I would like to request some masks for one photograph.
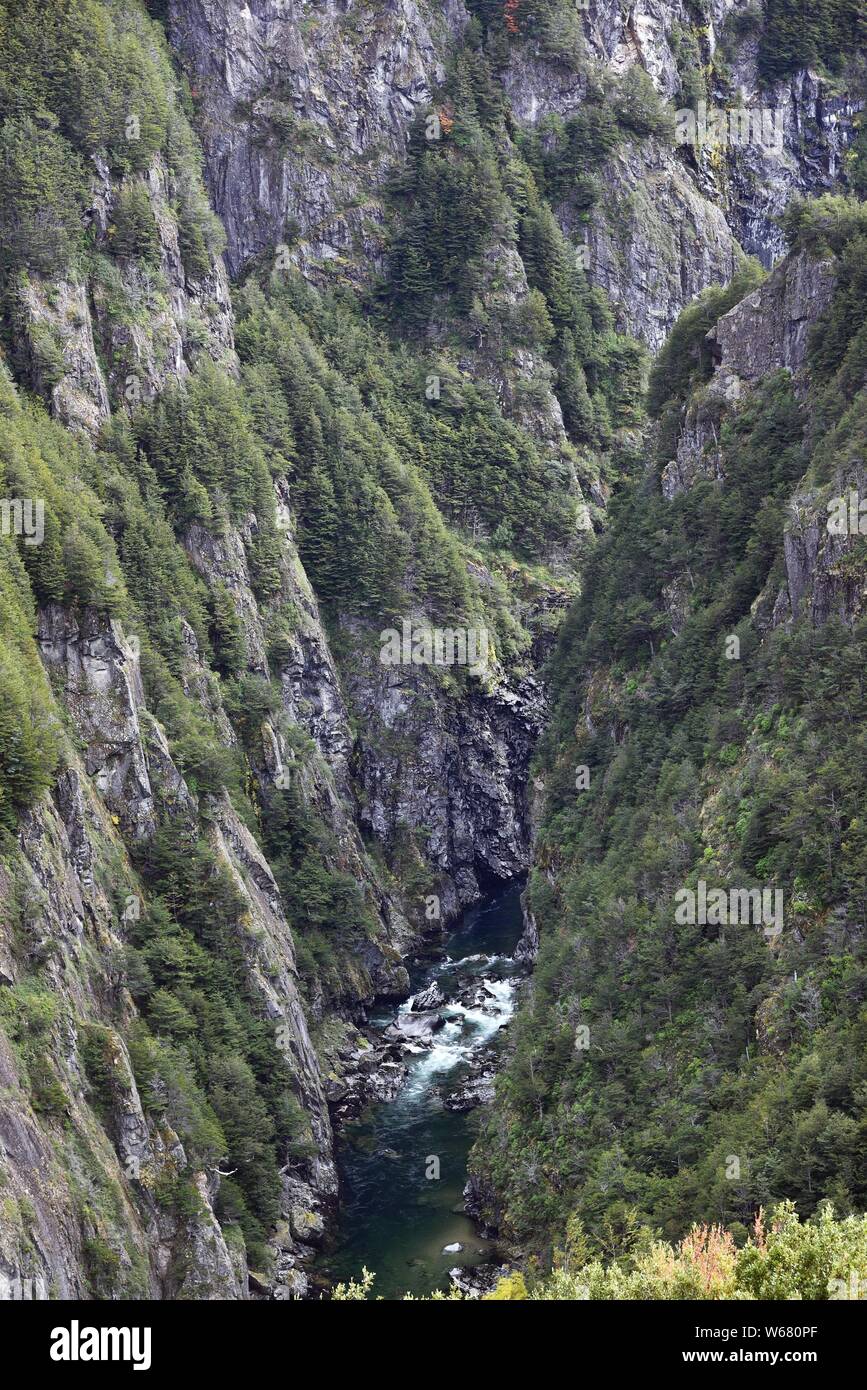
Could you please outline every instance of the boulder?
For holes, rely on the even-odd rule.
[[[410,1010],[415,1013],[437,1009],[446,1003],[446,997],[435,980],[412,998],[410,1002]]]
[[[408,1043],[412,1042],[430,1045],[435,1033],[444,1026],[444,1020],[438,1012],[430,1011],[421,1013],[401,1013],[385,1031],[384,1036],[387,1040]]]

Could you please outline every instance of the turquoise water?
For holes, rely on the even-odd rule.
[[[446,1021],[431,1050],[413,1057],[408,1080],[395,1101],[375,1105],[341,1135],[338,1157],[341,1176],[342,1208],[334,1245],[322,1262],[329,1282],[358,1277],[363,1266],[377,1274],[373,1292],[391,1300],[408,1292],[421,1294],[448,1287],[449,1268],[477,1264],[490,1258],[490,1248],[461,1209],[467,1158],[474,1136],[473,1117],[479,1112],[455,1113],[445,1109],[441,1098],[467,1075],[467,1057],[493,1040],[501,1047],[500,1027],[512,1014],[515,977],[521,972],[511,957],[521,933],[520,886],[514,886],[487,906],[469,911],[444,943],[444,957],[410,972],[415,992],[435,979],[449,1002],[441,1009]],[[456,995],[484,979],[489,1003],[483,1008],[454,1002]],[[374,1020],[375,1026],[386,1027],[395,1012]],[[461,1252],[446,1252],[444,1246],[463,1245]]]

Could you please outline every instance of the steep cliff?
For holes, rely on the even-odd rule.
[[[332,1218],[338,1193],[329,1100],[385,1093],[400,1079],[371,1076],[363,1027],[372,1003],[407,995],[406,953],[473,903],[528,871],[541,835],[526,941],[530,954],[550,927],[545,884],[557,858],[530,763],[550,710],[542,668],[617,494],[644,459],[647,351],[661,348],[682,309],[710,287],[736,283],[689,348],[708,371],[658,401],[661,494],[672,504],[726,480],[739,411],[757,410],[776,368],[794,373],[794,399],[809,410],[808,328],[837,303],[844,244],[804,244],[761,285],[744,251],[770,266],[785,244],[775,219],[795,192],[823,192],[853,168],[858,63],[768,71],[766,28],[732,4],[472,3],[67,0],[47,8],[35,1],[0,8],[0,311],[2,319],[0,482],[0,1072],[0,1275],[10,1296],[290,1298],[307,1292],[306,1264]],[[823,533],[819,518],[829,490],[864,485],[852,452],[836,474],[826,459],[793,498],[783,557],[752,596],[762,636],[808,613],[815,626],[857,620],[863,593],[847,540]],[[694,578],[687,563],[665,572],[665,620],[627,597],[626,653],[687,626]],[[772,111],[771,139],[678,141],[674,112],[675,108]],[[627,724],[607,666],[580,700],[590,736],[622,741]],[[839,427],[829,357],[810,429]],[[789,396],[777,403],[786,450],[796,451]]]
[[[701,304],[688,309],[656,364],[650,393],[658,418],[655,455],[624,496],[586,575],[584,594],[564,627],[550,673],[557,698],[535,771],[545,792],[528,899],[540,944],[534,985],[517,1023],[513,1053],[473,1163],[470,1199],[479,1217],[525,1245],[583,1229],[593,1248],[629,1250],[642,1224],[676,1238],[692,1220],[719,1222],[740,1241],[753,1211],[786,1195],[806,1214],[826,1200],[843,1210],[862,1208],[863,1063],[852,1049],[864,986],[863,763],[864,529],[856,510],[863,493],[864,335],[854,305],[864,289],[864,206],[831,197],[796,209],[787,221],[793,248],[772,274],[707,328]]]
[[[580,5],[518,4],[510,29],[500,6],[482,1],[433,6],[411,0],[374,7],[340,4],[236,7],[221,0],[192,5],[170,0],[168,26],[199,102],[209,188],[228,233],[228,260],[233,273],[280,244],[287,260],[313,275],[362,281],[384,261],[386,215],[383,194],[414,117],[437,98],[469,18],[483,21],[490,59],[510,105],[520,145],[522,134],[539,139],[555,175],[564,154],[575,161],[562,197],[551,197],[561,223],[584,259],[590,281],[608,291],[623,328],[658,349],[683,306],[709,284],[728,281],[743,251],[770,266],[785,246],[776,220],[793,193],[822,193],[838,186],[864,97],[854,31],[843,36],[854,60],[834,79],[793,63],[783,76],[769,75],[761,13],[731,0],[668,4],[647,0],[626,7],[599,0]],[[587,112],[622,107],[628,138],[612,150],[586,122]],[[695,130],[656,120],[644,84],[629,82],[629,73],[647,74],[654,90],[675,110],[696,114]],[[716,111],[728,118],[722,136],[712,123]]]

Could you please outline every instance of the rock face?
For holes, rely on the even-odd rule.
[[[85,770],[79,763],[64,774],[54,795],[21,823],[17,882],[2,904],[0,938],[9,949],[5,911],[16,900],[24,906],[26,928],[15,950],[20,963],[40,960],[54,1003],[53,1036],[40,1041],[49,1051],[52,1089],[34,1112],[33,1075],[28,1079],[0,1029],[0,1075],[5,1099],[0,1111],[0,1160],[4,1177],[4,1219],[0,1226],[0,1298],[77,1298],[110,1294],[95,1252],[121,1244],[125,1254],[111,1274],[112,1286],[132,1297],[245,1298],[246,1278],[230,1253],[212,1207],[217,1188],[213,1173],[193,1174],[199,1195],[198,1212],[185,1217],[160,1206],[152,1195],[155,1181],[172,1179],[189,1168],[184,1149],[171,1127],[146,1116],[124,1043],[117,1029],[103,1021],[117,1005],[129,1015],[133,1004],[110,973],[110,957],[120,949],[116,908],[102,884],[112,882],[108,862],[120,850],[113,828]],[[81,1046],[94,1029],[105,1045],[114,1104],[102,1128],[81,1064]],[[112,1190],[113,1202],[103,1206],[87,1200],[88,1183],[92,1194]]]
[[[613,305],[618,325],[657,350],[663,343],[682,308],[710,284],[728,282],[736,268],[740,255],[737,242],[722,210],[697,188],[688,171],[669,149],[654,141],[615,152],[604,170],[605,193],[604,210],[594,211],[585,238],[568,207],[560,209],[560,222],[587,245],[587,271],[591,282],[605,289]]]
[[[831,486],[801,492],[792,500],[785,538],[786,583],[777,596],[773,609],[772,621],[775,625],[792,620],[807,612],[813,625],[818,627],[835,617],[849,627],[862,615],[867,605],[867,590],[862,567],[846,562],[854,560],[860,536],[851,530],[841,534],[828,528],[833,506],[851,509],[850,498],[862,499],[867,493],[867,472],[862,462],[839,467]]]
[[[522,912],[524,924],[524,929],[515,951],[515,958],[523,963],[532,964],[538,954],[539,944],[539,936],[538,927],[534,915],[522,898]]]
[[[84,764],[109,810],[121,818],[135,838],[145,838],[156,830],[155,804],[139,710],[145,705],[138,662],[118,623],[105,624],[92,611],[75,620],[59,605],[49,605],[41,613],[38,637],[44,662],[63,682],[65,701],[86,744]]]
[[[311,1126],[315,1149],[308,1172],[311,1185],[321,1198],[333,1198],[337,1191],[337,1177],[331,1149],[331,1129],[318,1058],[312,1044],[298,984],[293,939],[273,873],[252,835],[226,799],[215,816],[212,831],[213,846],[229,868],[248,906],[245,957],[250,977],[260,995],[266,1016],[274,1023],[278,1046],[290,1062],[296,1093]]]
[[[804,374],[810,330],[829,306],[837,279],[833,261],[819,260],[802,251],[783,260],[762,284],[725,314],[708,334],[706,339],[715,359],[714,375],[705,388],[696,392],[687,404],[677,441],[675,458],[665,465],[662,475],[662,492],[668,500],[691,487],[699,477],[722,481],[722,457],[719,442],[720,419],[726,411],[736,409],[744,394],[770,372],[783,369],[791,373],[796,394],[802,396],[806,382]]]
[[[184,381],[197,358],[203,354],[236,371],[229,283],[222,257],[212,256],[207,270],[194,278],[185,268],[180,249],[177,219],[172,209],[177,183],[158,156],[145,177],[116,181],[98,156],[93,162],[90,226],[97,254],[87,279],[70,280],[31,275],[19,294],[16,315],[21,330],[14,354],[29,385],[49,402],[53,413],[65,424],[93,440],[113,409],[132,411],[139,402],[151,400],[170,383]],[[108,260],[113,220],[122,191],[134,185],[145,192],[153,216],[159,262],[144,264],[132,258]]]
[[[734,241],[769,267],[785,250],[784,238],[775,220],[795,191],[815,194],[834,189],[839,176],[841,159],[853,135],[853,118],[859,107],[854,98],[829,92],[815,73],[801,71],[786,81],[762,88],[758,75],[758,40],[755,32],[737,35],[734,25],[737,0],[705,0],[697,6],[681,1],[641,0],[627,8],[602,0],[590,0],[583,13],[587,49],[615,75],[637,64],[647,72],[660,94],[683,108],[698,111],[698,96],[689,101],[682,96],[677,41],[691,34],[703,61],[714,62],[714,75],[706,99],[707,110],[733,108],[774,113],[774,139],[720,143],[708,140],[698,148],[686,145],[665,160],[662,197],[675,160],[701,195],[722,210]],[[515,76],[514,91],[519,93],[528,119],[536,120],[550,108],[551,97],[544,96],[545,67],[531,62]],[[573,108],[580,91],[554,88],[553,100],[560,115]],[[684,261],[701,252],[702,237],[691,237],[690,215],[686,215]]]
[[[719,432],[721,413],[736,409],[743,397],[771,372],[782,370],[791,373],[795,395],[804,400],[808,383],[807,354],[811,330],[830,306],[837,279],[834,259],[819,259],[803,250],[785,258],[762,284],[722,317],[706,337],[715,357],[714,375],[706,388],[697,391],[687,405],[676,446],[676,457],[663,468],[661,490],[669,500],[704,477],[723,482]],[[863,497],[867,486],[863,463],[839,464],[832,483],[799,491],[791,500],[784,541],[786,582],[782,588],[762,596],[755,616],[760,629],[789,622],[806,611],[816,627],[835,617],[850,626],[865,609],[864,582],[858,568],[847,563],[859,541],[857,530],[848,525],[835,531],[829,524],[835,507],[849,517],[850,496]]]
[[[654,139],[636,148],[616,151],[601,175],[606,195],[590,217],[588,276],[608,290],[624,326],[655,348],[659,347],[679,312],[705,285],[728,280],[740,249],[771,266],[786,250],[777,219],[794,193],[819,194],[837,187],[842,158],[852,139],[859,102],[852,97],[829,92],[814,72],[798,72],[789,80],[762,89],[758,76],[758,44],[754,35],[735,39],[732,24],[735,0],[712,0],[697,7],[677,0],[672,5],[643,0],[628,7],[592,0],[583,12],[588,50],[614,75],[638,64],[648,73],[660,94],[683,110],[699,111],[699,99],[709,113],[733,108],[750,112],[750,139],[687,145]],[[518,114],[533,124],[552,109],[563,117],[576,109],[584,95],[582,83],[558,84],[544,64],[532,61],[516,64],[510,87]],[[704,61],[722,60],[705,96],[688,102],[679,92],[677,35],[693,34]],[[751,135],[766,112],[773,121],[774,140],[762,141]],[[568,208],[563,208],[560,219],[570,223]],[[696,8],[704,13],[696,25]]]
[[[453,0],[441,7],[422,0],[394,0],[372,7],[327,0],[313,11],[304,3],[238,5],[222,0],[170,0],[169,34],[204,105],[203,141],[210,188],[229,237],[227,261],[234,275],[251,259],[283,243],[292,261],[309,273],[379,258],[382,216],[370,192],[381,184],[391,161],[402,151],[407,127],[416,109],[430,99],[432,85],[441,80],[452,33],[468,19],[462,5]]]
[[[404,149],[409,125],[445,74],[453,42],[469,18],[459,0],[435,7],[426,0],[395,0],[372,8],[326,1],[312,14],[300,3],[238,7],[227,0],[170,0],[169,33],[201,104],[208,187],[230,237],[227,258],[233,275],[253,259],[280,247],[286,264],[296,264],[313,278],[336,273],[360,282],[382,263],[382,186],[390,167]],[[706,108],[772,112],[781,142],[679,146],[673,137],[628,143],[616,151],[599,176],[605,193],[586,227],[567,201],[557,210],[565,230],[588,247],[588,278],[608,291],[623,327],[657,349],[684,305],[707,284],[727,281],[742,250],[770,265],[785,249],[776,219],[794,192],[824,192],[835,187],[858,107],[853,98],[829,93],[816,75],[804,71],[764,91],[758,82],[756,37],[735,37],[731,20],[735,0],[666,4],[645,0],[626,8],[609,0],[591,0],[579,10],[585,57],[568,65],[531,42],[513,44],[501,78],[516,120],[530,129],[549,116],[566,119],[584,104],[591,80],[620,78],[633,65],[644,69],[665,102],[681,101],[678,51],[683,35],[690,35],[706,66],[717,60]]]
[[[773,370],[784,369],[796,376],[805,364],[810,330],[829,306],[836,281],[833,261],[819,261],[801,252],[779,265],[769,279],[722,317],[708,335],[722,370],[744,382],[754,382]]]
[[[52,281],[50,288],[37,280],[30,283],[21,292],[21,311],[28,330],[25,341],[28,373],[34,390],[51,401],[52,410],[64,423],[94,438],[110,413],[107,385],[98,359],[86,286],[66,281]],[[62,367],[52,372],[50,358],[45,350],[49,344],[62,354]]]
[[[65,1043],[57,1052],[57,1076],[74,1132],[87,1135],[101,1164],[128,1193],[111,1231],[94,1231],[92,1238],[108,1242],[122,1232],[138,1251],[126,1277],[142,1296],[242,1297],[246,1286],[243,1267],[227,1248],[212,1209],[220,1178],[213,1173],[194,1174],[202,1214],[178,1224],[147,1195],[160,1175],[183,1172],[188,1166],[182,1145],[170,1129],[146,1117],[117,1021],[118,997],[123,1019],[135,1015],[131,999],[119,986],[113,961],[123,946],[124,921],[138,919],[141,891],[127,866],[125,888],[116,866],[125,861],[116,826],[131,840],[149,837],[155,829],[155,803],[170,799],[173,815],[195,827],[199,808],[170,755],[163,733],[145,708],[138,656],[119,625],[85,610],[76,621],[53,604],[41,612],[38,633],[43,656],[84,743],[81,758],[59,781],[53,799],[24,825],[19,840],[22,857],[14,896],[24,905],[28,925],[24,946],[15,951],[7,923],[0,933],[6,980],[15,981],[17,960],[49,960]],[[298,986],[293,940],[274,877],[256,842],[227,799],[211,813],[211,846],[231,875],[246,905],[244,953],[248,975],[290,1066],[297,1098],[310,1126],[314,1149],[304,1178],[317,1203],[333,1201],[337,1190],[329,1115],[318,1058],[312,1044]],[[0,1128],[0,1146],[13,1177],[13,1196],[34,1205],[44,1236],[26,1256],[27,1223],[0,1248],[0,1274],[43,1280],[65,1297],[85,1296],[89,1288],[81,1227],[73,1218],[74,1189],[63,1176],[63,1164],[27,1104],[25,1088],[7,1049],[0,1060],[13,1101]],[[110,1039],[114,1077],[105,1134],[96,1121],[79,1059],[83,1035]],[[119,922],[116,901],[127,904]],[[113,898],[99,885],[111,881]],[[101,976],[89,962],[95,956]]]
[[[440,920],[447,920],[496,884],[521,875],[530,863],[526,789],[529,760],[545,719],[545,692],[536,678],[529,676],[516,685],[503,678],[490,689],[469,689],[464,699],[444,698],[416,667],[403,670],[369,667],[366,675],[349,680],[350,697],[364,722],[358,775],[364,791],[363,821],[380,840],[391,841],[400,826],[423,833],[423,855],[437,876]],[[425,904],[418,902],[421,922]],[[412,747],[408,756],[399,750]]]

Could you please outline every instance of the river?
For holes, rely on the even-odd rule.
[[[501,1049],[501,1028],[513,1014],[516,978],[523,972],[512,956],[522,931],[519,885],[514,885],[493,901],[466,913],[432,962],[429,956],[409,970],[414,994],[435,982],[447,999],[440,1011],[445,1021],[429,1049],[404,1057],[411,1064],[407,1081],[395,1100],[374,1105],[343,1131],[338,1149],[342,1202],[334,1243],[322,1263],[331,1282],[358,1277],[363,1266],[376,1274],[374,1293],[390,1300],[449,1287],[449,1269],[486,1262],[493,1252],[462,1209],[468,1154],[474,1138],[474,1114],[449,1111],[442,1099],[467,1079],[472,1058],[481,1048]],[[394,1011],[371,1019],[372,1026],[383,1030],[394,1018]]]

